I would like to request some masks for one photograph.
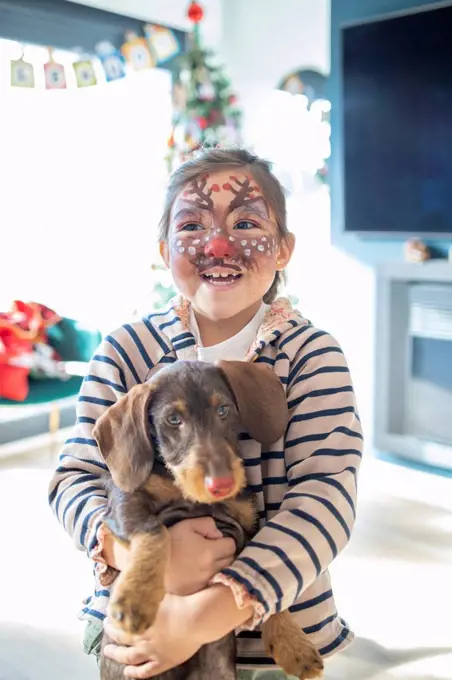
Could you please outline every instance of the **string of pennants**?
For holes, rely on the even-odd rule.
[[[166,27],[152,24],[144,24],[143,29],[144,37],[132,32],[125,33],[125,42],[119,49],[110,42],[105,41],[97,44],[95,48],[95,54],[100,61],[104,70],[106,81],[111,82],[125,77],[127,72],[127,64],[135,71],[140,71],[162,65],[176,57],[181,52],[181,45],[174,31]],[[66,66],[54,60],[54,48],[48,48],[49,60],[43,65],[45,84],[45,88],[51,90],[67,89]],[[35,88],[35,66],[24,59],[24,54],[23,50],[20,58],[11,61],[11,83],[12,87]],[[77,87],[82,88],[96,85],[98,80],[94,66],[89,56],[82,56],[71,65],[74,71]]]

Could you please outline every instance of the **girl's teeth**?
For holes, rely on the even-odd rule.
[[[229,284],[236,281],[240,278],[240,274],[226,273],[220,273],[216,272],[214,273],[209,273],[204,275],[205,280],[213,284],[218,285],[222,285]]]
[[[205,275],[209,278],[217,278],[215,279],[222,278],[237,278],[237,275],[226,273],[213,273]]]

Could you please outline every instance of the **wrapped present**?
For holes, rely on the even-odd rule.
[[[67,378],[63,365],[57,352],[47,341],[47,329],[60,322],[60,316],[50,308],[37,303],[26,303],[22,301],[15,301],[8,312],[0,313],[0,397],[20,402],[26,399],[29,389],[29,378]]]

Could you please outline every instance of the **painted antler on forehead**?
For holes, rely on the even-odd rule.
[[[236,190],[231,184],[224,185],[224,188],[230,191],[234,194],[234,199],[229,203],[229,208],[231,211],[242,205],[251,203],[257,200],[263,200],[258,187],[253,185],[250,178],[246,177],[242,183],[236,176],[230,176],[230,179],[238,185],[240,189]],[[258,192],[259,196],[252,196],[254,192]]]
[[[199,179],[195,179],[188,189],[184,193],[184,200],[185,200],[201,208],[209,210],[213,210],[214,204],[211,196],[213,189],[211,186],[206,192],[207,180],[207,175]],[[194,193],[197,197],[192,200],[187,199],[187,196],[193,195]]]

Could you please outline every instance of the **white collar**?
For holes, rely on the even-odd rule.
[[[199,328],[192,308],[190,306],[189,327],[197,343],[197,348],[198,360],[212,363],[218,360],[229,360],[244,361],[251,347],[255,341],[266,314],[270,307],[263,302],[258,311],[248,324],[234,336],[218,344],[208,347],[203,347],[200,338]]]

